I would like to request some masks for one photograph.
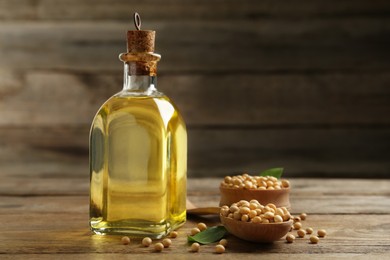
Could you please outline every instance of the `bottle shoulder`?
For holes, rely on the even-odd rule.
[[[185,127],[185,124],[181,114],[176,106],[170,98],[160,92],[162,95],[127,95],[120,92],[111,97],[101,106],[94,119],[93,124],[99,121],[103,124],[109,123],[111,121],[120,118],[125,118],[146,121],[144,120],[157,121],[162,121],[166,127],[169,123],[178,122]]]

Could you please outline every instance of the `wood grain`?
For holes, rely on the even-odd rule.
[[[366,17],[386,15],[386,11],[390,9],[389,1],[383,0],[376,0],[374,4],[366,1],[358,0],[354,1],[320,0],[297,0],[280,4],[271,0],[266,0],[254,3],[252,0],[242,0],[238,6],[235,0],[228,0],[224,1],[218,0],[210,1],[204,0],[192,1],[194,0],[178,1],[171,0],[163,2],[156,0],[150,0],[146,2],[131,0],[116,0],[114,5],[108,0],[85,0],[81,1],[75,0],[42,0],[38,1],[34,0],[1,0],[0,19],[7,20],[97,20],[105,19],[112,20],[129,20],[131,12],[138,11],[145,19],[160,19],[164,20],[185,19],[227,19],[258,19],[281,18],[309,18],[324,17],[328,18],[337,17],[352,17],[361,16]],[[210,4],[219,5],[219,8],[210,8]]]
[[[347,74],[336,73],[314,74],[298,74],[270,75],[251,74],[229,75],[164,75],[159,78],[159,89],[168,95],[177,104],[185,119],[188,126],[277,126],[281,127],[296,126],[340,126],[351,125],[364,126],[379,125],[390,126],[390,105],[389,73],[360,74],[355,73]],[[0,95],[2,111],[0,126],[14,125],[23,126],[43,125],[48,126],[90,124],[95,114],[104,101],[122,89],[122,73],[78,73],[43,71],[0,71]]]
[[[156,47],[156,51],[164,56],[159,66],[160,73],[190,73],[253,72],[292,71],[332,71],[341,70],[364,71],[388,70],[390,53],[387,47],[390,40],[384,35],[389,35],[390,25],[384,18],[360,19],[351,20],[339,19],[332,20],[320,19],[308,22],[299,20],[292,22],[288,20],[244,21],[214,21],[150,22],[144,26],[158,31]],[[117,58],[118,54],[125,51],[125,33],[129,28],[129,22],[89,22],[75,22],[5,22],[0,27],[0,51],[2,55],[0,62],[0,68],[27,69],[61,69],[83,71],[120,71],[121,65]]]
[[[71,176],[66,175],[58,176],[51,174],[44,176],[35,173],[15,174],[8,174],[2,171],[1,175],[3,180],[0,184],[1,196],[8,197],[15,196],[19,197],[34,196],[77,196],[88,195],[89,191],[89,178],[88,174]],[[294,190],[292,195],[298,197],[310,197],[310,195],[321,196],[367,196],[369,197],[374,196],[385,197],[390,195],[390,188],[388,180],[380,179],[348,179],[296,178],[291,179]],[[189,196],[198,199],[211,195],[214,197],[218,196],[218,190],[219,184],[222,178],[189,178],[187,191]],[[44,179],[44,182],[35,182],[30,180]],[[208,203],[214,203],[217,198]],[[375,189],[370,189],[370,187],[375,187]]]
[[[301,257],[305,259],[317,258],[321,259],[353,257],[359,259],[380,259],[388,256],[389,239],[388,234],[390,226],[388,205],[390,180],[386,180],[298,179],[290,179],[293,186],[291,201],[295,212],[305,211],[309,214],[307,220],[302,222],[304,227],[312,227],[316,230],[322,228],[327,230],[327,236],[317,245],[308,244],[308,238],[298,239],[292,244],[288,244],[281,240],[271,244],[258,244],[248,243],[228,235],[229,244],[224,257],[231,259],[244,256],[251,259],[261,254],[271,259],[282,259],[288,256]],[[4,259],[23,258],[36,259],[52,257],[60,258],[77,257],[89,258],[138,257],[179,259],[185,257],[201,257],[214,258],[220,256],[213,254],[214,245],[202,246],[200,252],[195,254],[188,252],[189,247],[186,241],[186,237],[192,227],[201,221],[211,226],[219,223],[218,218],[212,217],[204,218],[198,217],[189,219],[179,231],[179,237],[173,240],[173,245],[160,254],[154,253],[152,249],[141,247],[139,240],[135,240],[128,246],[121,245],[119,236],[93,236],[87,228],[88,210],[88,195],[72,195],[78,189],[78,185],[64,184],[70,195],[50,196],[51,183],[50,179],[40,178],[39,183],[47,192],[45,196],[37,196],[26,188],[26,183],[15,186],[15,191],[27,191],[25,196],[13,195],[0,197],[0,217],[5,223],[0,234],[0,252]],[[217,188],[218,179],[189,179],[189,198],[197,203],[218,204]],[[25,178],[26,182],[36,180],[34,176]],[[5,182],[13,187],[16,179]],[[85,185],[87,182],[82,180],[78,183]],[[328,192],[335,195],[326,195]]]
[[[125,48],[125,31],[132,28],[131,13],[138,10],[143,18],[143,29],[157,29],[156,51],[161,53],[163,58],[159,65],[159,88],[170,96],[179,106],[189,127],[190,139],[189,176],[222,176],[228,173],[245,170],[253,172],[277,165],[286,166],[289,176],[388,177],[389,163],[385,155],[389,153],[389,116],[390,22],[390,2],[383,0],[374,1],[299,0],[292,2],[258,1],[244,0],[239,3],[231,0],[197,1],[151,1],[117,0],[114,5],[110,0],[0,0],[0,103],[1,115],[0,170],[10,174],[25,174],[25,164],[30,171],[41,176],[58,175],[83,176],[87,170],[87,144],[88,126],[99,106],[110,96],[119,91],[122,85],[122,65],[117,57]]]
[[[307,194],[297,194],[293,192],[290,197],[292,206],[291,212],[298,215],[302,212],[307,212],[318,215],[333,214],[341,215],[346,214],[390,214],[390,210],[388,206],[390,203],[390,199],[388,195],[329,195],[313,194],[310,196]],[[23,214],[23,212],[28,212],[36,214],[60,214],[65,212],[68,214],[83,212],[88,212],[89,208],[88,205],[89,201],[88,196],[77,196],[79,195],[65,196],[56,194],[52,191],[52,187],[48,187],[47,194],[53,194],[49,196],[17,197],[11,197],[1,196],[0,209],[0,214],[7,214],[11,209],[14,214]],[[219,205],[220,196],[218,192],[218,186],[214,186],[215,193],[202,194],[189,192],[188,197],[197,207],[215,207]],[[83,192],[84,194],[88,192],[88,185]],[[355,204],[349,202],[352,196]],[[87,181],[85,178],[78,181]],[[9,223],[8,227],[13,227]],[[3,228],[4,232],[8,228]],[[27,191],[20,191],[25,193]]]
[[[353,128],[335,129],[298,128],[286,129],[260,128],[239,130],[233,129],[213,129],[188,129],[189,141],[188,175],[192,177],[199,177],[222,176],[245,171],[254,174],[268,168],[280,166],[285,167],[287,176],[333,177],[350,176],[348,177],[388,178],[389,161],[388,157],[390,146],[382,140],[389,140],[390,133],[389,129],[357,129]],[[54,176],[88,176],[88,136],[89,126],[84,127],[40,128],[16,128],[0,129],[1,136],[7,137],[2,140],[0,155],[1,170],[7,174],[24,175],[28,165],[28,175],[33,173],[43,177]]]

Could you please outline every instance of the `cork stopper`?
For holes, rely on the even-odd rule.
[[[127,52],[130,53],[154,52],[155,36],[155,31],[145,30],[141,30],[141,21],[140,17],[138,13],[134,13],[134,22],[136,29],[136,30],[127,31]]]
[[[145,75],[156,76],[157,70],[157,63],[162,57],[158,54],[154,53],[155,31],[141,30],[141,20],[139,14],[135,12],[134,17],[134,23],[137,30],[127,31],[127,52],[119,54],[119,59],[127,64],[128,74],[131,75]]]

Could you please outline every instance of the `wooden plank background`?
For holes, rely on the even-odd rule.
[[[287,176],[390,178],[390,2],[385,0],[370,1],[352,0],[241,1],[203,0],[170,1],[94,0],[0,0],[0,170],[8,176],[25,174],[23,165],[29,165],[30,171],[41,176],[52,175],[88,176],[88,129],[94,115],[103,102],[122,88],[122,65],[117,55],[125,50],[125,31],[134,28],[130,16],[137,10],[143,18],[143,28],[157,30],[156,50],[163,58],[159,65],[159,89],[171,97],[180,108],[188,125],[189,139],[189,177],[220,176],[241,171],[257,172],[268,167],[285,166]]]

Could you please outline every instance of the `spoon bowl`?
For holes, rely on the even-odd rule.
[[[220,206],[226,205],[230,205],[241,200],[245,200],[249,201],[255,198],[260,204],[265,205],[269,203],[273,203],[277,207],[285,207],[289,210],[291,207],[289,199],[290,188],[283,188],[279,190],[269,190],[247,189],[240,189],[225,187],[220,186],[220,191],[221,196],[220,201]]]
[[[291,227],[293,222],[290,220],[285,222],[279,223],[269,223],[265,224],[261,223],[257,223],[245,222],[233,219],[220,215],[220,219],[222,224],[224,225],[228,232],[241,239],[248,241],[260,243],[267,243],[272,242],[278,240],[284,236],[288,233]]]

